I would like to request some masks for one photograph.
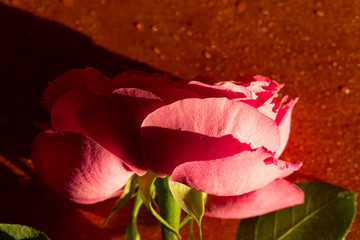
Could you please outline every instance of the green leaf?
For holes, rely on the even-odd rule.
[[[24,239],[33,240],[50,240],[50,238],[43,233],[31,227],[15,224],[0,224],[0,239],[5,240],[20,240]]]
[[[133,207],[131,219],[126,231],[126,240],[140,240],[140,236],[137,229],[137,218],[139,210],[143,202],[141,198],[140,194],[139,192],[136,196],[135,202]]]
[[[207,194],[177,182],[174,182],[169,184],[171,192],[177,202],[184,211],[195,219],[198,225],[199,229],[199,238],[201,239],[202,234],[201,231],[201,221],[204,214],[205,208],[205,204],[207,196]]]
[[[156,177],[153,173],[149,171],[144,175],[140,177],[139,178],[139,192],[144,204],[157,220],[165,226],[170,230],[174,232],[178,237],[179,238],[181,238],[179,232],[175,229],[160,216],[153,207],[152,205],[154,196],[156,195],[154,183],[156,179]]]
[[[199,223],[204,215],[205,205],[207,194],[187,186],[183,184],[176,182],[174,182],[169,184],[171,193],[177,202],[184,211],[191,216]]]
[[[110,219],[115,213],[117,211],[127,203],[132,197],[134,193],[136,188],[137,176],[138,175],[134,175],[127,183],[122,194],[119,198],[115,205],[106,219],[102,225],[101,228],[104,228]]]
[[[296,184],[305,192],[305,200],[304,204],[299,205],[281,210],[257,217],[246,219],[241,221],[235,237],[236,240],[272,240],[276,239],[281,240],[307,240],[318,239],[337,240],[344,239],[348,232],[354,220],[356,212],[356,193],[336,186],[321,182],[303,182]]]

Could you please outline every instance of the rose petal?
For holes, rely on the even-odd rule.
[[[251,91],[253,95],[253,99],[256,99],[257,103],[257,106],[261,106],[265,103],[270,103],[274,100],[273,99],[277,97],[277,94],[284,85],[280,84],[276,83],[278,82],[273,81],[266,77],[258,75],[254,76],[250,76],[238,77],[237,80],[241,86],[245,87],[247,90]]]
[[[54,103],[60,96],[66,92],[77,89],[88,89],[95,92],[100,93],[110,93],[114,90],[111,86],[109,78],[101,74],[101,72],[96,69],[89,67],[84,68],[86,69],[73,69],[57,77],[54,81],[50,82],[48,87],[45,91],[43,95],[44,100],[43,104],[49,111]]]
[[[273,120],[275,120],[277,115],[277,112],[274,112],[274,110],[275,104],[265,104],[267,105],[262,105],[257,108],[257,110],[266,116],[272,119]]]
[[[174,102],[180,100],[188,98],[201,98],[201,96],[195,92],[179,88],[174,88],[156,87],[153,87],[144,89],[153,93],[161,99],[165,104],[169,104]]]
[[[241,195],[224,197],[212,195],[208,195],[206,205],[205,216],[220,218],[233,219],[247,218],[261,215],[284,208],[304,203],[304,194],[300,188],[283,179],[278,179],[258,190]]]
[[[296,164],[279,160],[273,158],[273,155],[263,148],[259,148],[253,151],[246,150],[232,156],[220,159],[187,162],[176,167],[169,180],[182,183],[198,190],[211,194],[222,196],[227,196],[240,195],[263,187],[278,178],[284,178],[300,168],[302,164]]]
[[[226,135],[230,135],[242,143],[251,144],[251,148],[265,147],[271,151],[278,150],[280,140],[278,127],[274,121],[260,113],[254,108],[243,103],[229,100],[225,98],[210,98],[206,99],[184,99],[158,109],[150,114],[144,121],[142,125],[142,136],[145,158],[150,169],[156,170],[152,166],[153,164],[158,165],[159,162],[163,163],[166,169],[168,160],[161,151],[169,146],[173,146],[182,145],[179,147],[190,146],[193,144],[187,140],[182,143],[178,141],[179,134],[177,133],[171,137],[173,133],[169,131],[162,140],[158,130],[165,129],[174,130],[180,132],[190,132],[199,134],[210,137],[221,137]],[[177,162],[192,161],[191,154],[186,159],[175,161]],[[176,156],[181,149],[172,153]],[[159,145],[150,144],[159,142]],[[195,150],[193,151],[203,151],[201,149]]]
[[[241,86],[234,84],[230,82],[223,82],[217,83],[214,85],[209,85],[201,82],[195,81],[190,81],[186,87],[186,89],[196,92],[204,98],[223,97],[225,97],[229,99],[246,98],[250,97],[251,96],[251,92],[250,92],[245,88]]]
[[[205,161],[225,158],[236,154],[244,150],[250,150],[249,145],[242,143],[231,135],[227,135],[220,137],[212,137],[197,133],[181,130],[183,131],[169,129],[158,127],[143,127],[142,130],[143,146],[145,159],[149,169],[158,176],[164,177],[165,176],[170,175],[177,166],[190,161]]]
[[[291,115],[294,105],[298,102],[298,98],[292,100],[287,104],[280,108],[280,109],[275,120],[279,127],[280,133],[280,144],[279,149],[280,150],[276,151],[276,156],[274,157],[279,157],[283,152],[285,148],[289,138],[290,133],[291,121]]]
[[[163,105],[160,99],[151,93],[140,89],[131,89],[119,89],[115,91],[111,97],[97,95],[84,90],[71,91],[61,96],[54,105],[51,114],[51,118],[54,129],[58,130],[76,132],[88,136],[121,159],[123,161],[138,174],[143,174],[146,170],[142,157],[140,137],[140,126],[143,120],[150,112]]]
[[[31,156],[37,172],[41,178],[57,192],[64,197],[78,203],[89,204],[96,203],[120,194],[122,191],[121,189],[127,182],[134,173],[125,166],[118,158],[90,139],[82,135],[76,133],[47,131],[39,134],[33,143]]]
[[[172,81],[170,77],[166,74],[154,73],[148,73],[134,70],[130,70],[122,73],[114,77],[112,80],[118,87],[119,88],[137,88],[144,89],[148,87],[158,86],[159,87],[170,87],[172,83]]]

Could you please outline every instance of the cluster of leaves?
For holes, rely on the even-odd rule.
[[[304,204],[284,209],[257,217],[241,220],[234,240],[300,240],[321,239],[338,240],[343,239],[348,234],[356,214],[356,193],[336,186],[321,182],[302,182],[296,184],[305,192],[305,200]],[[194,220],[199,228],[199,239],[202,239],[201,228],[201,222],[204,212],[207,195],[180,183],[170,183],[168,178],[161,179],[149,172],[142,177],[134,176],[127,184],[122,195],[118,200],[102,227],[104,227],[114,213],[127,203],[131,198],[135,198],[131,219],[126,232],[126,240],[139,240],[140,236],[137,227],[137,218],[140,207],[144,204],[148,209],[175,238],[181,238],[178,230],[188,222],[190,223],[190,238],[193,239],[192,224]],[[50,240],[45,234],[31,227],[14,224],[0,224],[0,239],[8,240],[19,239]],[[186,216],[180,224],[178,215],[175,219],[177,223],[172,222],[170,218],[163,218],[164,215],[180,214],[181,208]],[[160,215],[156,210],[164,199],[168,199],[171,205],[162,213],[160,205]],[[154,201],[157,193],[158,201]]]
[[[189,222],[190,226],[190,235],[193,239],[192,225],[194,219],[199,228],[199,239],[202,239],[201,225],[201,221],[204,214],[207,194],[199,191],[177,182],[169,183],[168,177],[163,179],[157,177],[149,171],[147,174],[141,177],[134,176],[127,184],[121,197],[120,197],[102,226],[103,228],[117,210],[118,210],[127,203],[131,198],[135,197],[135,201],[130,222],[126,232],[126,239],[136,240],[141,239],[137,229],[137,221],[136,221],[141,204],[145,206],[163,226],[180,238],[179,229]],[[159,208],[158,204],[155,199],[157,193],[159,197],[159,201],[164,201],[164,199],[169,198],[165,211],[169,211],[168,216],[173,216],[180,213],[180,208],[183,210],[186,216],[181,223],[171,222],[172,218],[166,218],[164,219],[161,213],[161,208],[160,210],[160,214],[154,209]],[[176,222],[180,216],[175,217]],[[169,207],[169,201],[171,205]]]

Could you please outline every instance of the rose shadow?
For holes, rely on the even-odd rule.
[[[40,181],[33,172],[32,168],[23,160],[29,156],[31,143],[39,130],[33,122],[49,121],[48,114],[39,103],[42,98],[42,94],[48,83],[60,74],[72,68],[95,67],[110,77],[127,70],[132,69],[150,72],[160,72],[149,66],[116,54],[93,44],[90,38],[57,23],[38,18],[29,13],[0,4],[0,115],[0,186],[2,190],[0,201],[0,222],[16,223],[29,225],[38,228],[46,233],[53,239],[105,239],[116,236],[123,236],[130,214],[131,206],[127,207],[111,221],[107,228],[100,230],[100,225],[115,203],[115,199],[110,200],[94,205],[85,206],[72,203],[62,199]]]

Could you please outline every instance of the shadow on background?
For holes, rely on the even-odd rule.
[[[42,94],[48,83],[60,74],[72,68],[82,68],[88,66],[95,67],[110,77],[129,69],[133,69],[151,72],[157,72],[154,68],[115,54],[101,47],[94,45],[89,38],[59,24],[38,18],[28,13],[16,9],[10,8],[0,4],[0,110],[0,154],[17,154],[26,157],[29,153],[29,146],[37,131],[32,122],[46,119],[47,115],[39,104]]]
[[[93,44],[89,38],[59,24],[38,18],[28,13],[5,6],[0,4],[0,186],[1,190],[0,207],[0,222],[4,222],[24,224],[36,227],[48,234],[60,239],[106,239],[105,234],[124,234],[130,213],[130,209],[123,211],[113,223],[125,225],[111,228],[102,230],[98,226],[78,212],[84,211],[93,212],[100,217],[106,217],[115,201],[111,200],[92,206],[80,206],[69,202],[60,198],[37,180],[31,169],[20,157],[29,157],[31,143],[39,130],[33,122],[48,120],[48,114],[39,104],[42,94],[48,83],[60,74],[72,68],[95,67],[110,77],[129,69],[134,69],[149,72],[158,72],[156,69],[110,52],[105,49]],[[24,182],[24,175],[31,176]]]

